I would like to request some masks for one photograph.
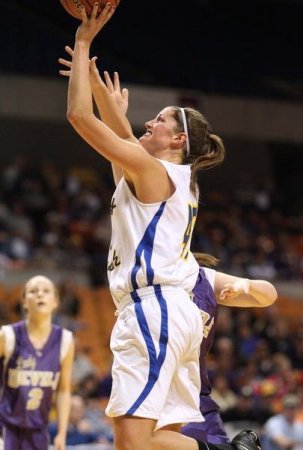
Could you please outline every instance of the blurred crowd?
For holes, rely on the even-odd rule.
[[[248,174],[243,173],[239,180],[234,182],[232,189],[206,190],[205,196],[202,188],[200,209],[192,246],[193,250],[210,253],[220,260],[219,269],[225,272],[250,278],[272,280],[298,280],[303,278],[303,212],[301,196],[300,192],[290,199],[283,187],[276,187],[273,179],[269,178],[262,183],[255,180]]]
[[[101,174],[93,169],[87,169],[79,166],[71,167],[66,171],[57,167],[52,162],[47,162],[40,165],[28,164],[23,157],[18,157],[10,164],[2,168],[0,175],[0,271],[24,269],[29,267],[43,269],[60,269],[84,271],[90,274],[92,285],[101,285],[105,283],[107,253],[110,237],[109,212],[112,189],[110,176],[106,177],[107,171]]]
[[[105,165],[103,170],[76,166],[72,166],[65,170],[55,166],[51,161],[37,165],[28,162],[20,156],[0,170],[0,278],[7,271],[27,267],[43,269],[59,269],[63,267],[67,269],[84,271],[89,274],[92,286],[106,285],[106,264],[110,233],[109,214],[113,189],[109,165]],[[287,201],[271,181],[261,186],[247,177],[229,190],[212,189],[202,193],[201,204],[193,241],[193,249],[197,251],[208,252],[220,259],[220,270],[237,275],[256,278],[297,280],[303,277],[303,216],[289,210]]]

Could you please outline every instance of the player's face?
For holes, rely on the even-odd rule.
[[[58,301],[56,291],[53,283],[47,278],[42,276],[38,276],[29,280],[25,287],[24,295],[23,300],[23,305],[29,315],[36,314],[51,315],[54,310],[58,305]]]
[[[155,154],[160,151],[167,149],[171,147],[174,140],[178,133],[177,131],[177,123],[173,115],[174,111],[171,107],[167,107],[161,111],[155,118],[145,123],[146,132],[139,140],[142,146],[151,154]]]

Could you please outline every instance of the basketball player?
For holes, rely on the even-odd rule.
[[[264,280],[252,280],[240,278],[216,271],[216,270],[204,267],[200,267],[199,274],[196,285],[193,291],[194,296],[194,300],[201,312],[204,326],[203,329],[203,337],[200,354],[200,371],[201,381],[200,404],[200,410],[206,422],[194,423],[190,423],[182,428],[182,433],[188,436],[215,444],[221,444],[228,443],[229,439],[225,431],[220,415],[218,405],[211,399],[211,385],[207,374],[206,363],[206,357],[213,343],[217,321],[218,305],[234,307],[264,307],[269,306],[274,303],[277,297],[277,292],[272,284]],[[205,256],[201,255],[198,259],[200,265],[210,262],[205,260]]]
[[[49,445],[48,426],[48,419],[51,406],[53,393],[56,392],[56,410],[59,430],[54,442],[54,450],[64,450],[70,404],[71,376],[74,348],[72,333],[52,323],[52,313],[58,305],[58,296],[57,291],[52,281],[43,276],[34,276],[25,285],[22,297],[22,301],[26,316],[25,320],[9,325],[2,326],[0,333],[0,351],[2,374],[2,380],[0,404],[0,420],[2,424],[2,437],[4,450],[47,450]]]
[[[113,386],[106,413],[114,419],[115,445],[117,450],[161,449],[188,450],[207,449],[207,444],[182,435],[178,432],[183,422],[198,422],[203,420],[199,407],[200,380],[198,358],[202,334],[202,322],[198,308],[190,299],[189,293],[193,289],[198,273],[198,265],[190,251],[191,237],[197,212],[198,194],[196,184],[196,174],[200,169],[217,165],[224,157],[224,147],[220,138],[211,134],[208,123],[200,113],[189,108],[167,107],[158,114],[156,118],[146,123],[146,132],[137,142],[125,117],[120,117],[125,126],[125,132],[122,136],[113,131],[96,117],[93,110],[89,55],[90,46],[94,38],[114,12],[108,4],[98,17],[96,3],[89,19],[82,6],[82,23],[76,33],[73,61],[69,81],[67,117],[78,134],[98,152],[120,170],[120,178],[116,177],[117,187],[112,200],[112,237],[109,255],[108,270],[110,287],[118,312],[118,318],[112,333],[111,346],[114,355],[113,370]],[[257,438],[254,433],[244,432],[233,445],[240,449],[244,441],[250,449],[257,449]],[[157,423],[161,416],[161,430]]]

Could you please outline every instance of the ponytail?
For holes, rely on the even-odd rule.
[[[195,158],[192,164],[191,169],[191,177],[190,188],[193,193],[196,192],[197,180],[197,175],[200,170],[205,170],[210,169],[220,164],[224,161],[225,155],[225,148],[222,139],[218,136],[214,134],[209,134],[204,146],[205,151],[202,155]]]

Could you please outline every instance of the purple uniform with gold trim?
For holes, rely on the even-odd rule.
[[[200,351],[200,371],[201,381],[200,404],[200,410],[206,422],[194,423],[190,423],[183,427],[182,433],[193,438],[215,444],[221,444],[228,443],[229,439],[226,434],[222,420],[219,413],[219,407],[215,401],[211,398],[211,384],[207,373],[206,362],[206,357],[213,344],[217,319],[218,307],[214,292],[214,288],[215,270],[200,267],[199,273],[195,287],[193,291],[194,295],[194,301],[199,308],[201,312],[203,320],[203,338]]]
[[[8,325],[1,327],[5,337],[5,355],[2,361],[2,381],[0,403],[0,419],[3,427],[2,436],[4,444],[4,450],[47,450],[49,444],[48,429],[48,422],[53,393],[57,389],[60,377],[61,362],[67,351],[71,338],[71,333],[54,324],[52,326],[51,332],[47,341],[41,349],[35,349],[28,336],[25,322],[21,321],[12,325]]]

